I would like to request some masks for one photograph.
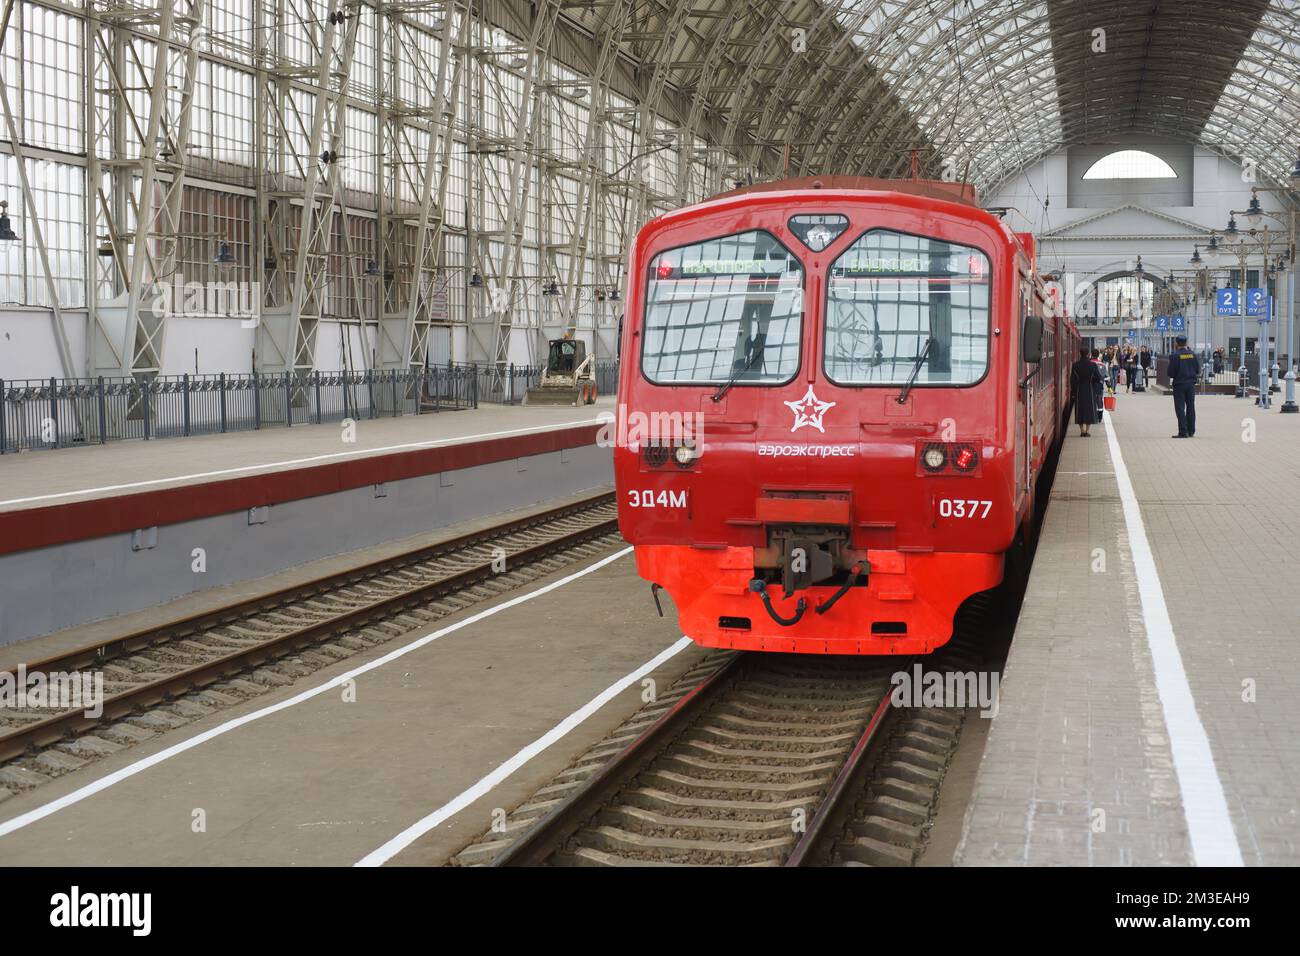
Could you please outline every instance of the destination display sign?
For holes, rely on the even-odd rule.
[[[765,274],[778,275],[790,271],[788,260],[769,260],[717,259],[715,260],[702,260],[683,263],[679,271],[683,276],[751,274]]]

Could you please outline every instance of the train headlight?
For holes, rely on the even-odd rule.
[[[673,454],[676,464],[681,467],[689,467],[693,462],[696,456],[694,448],[684,444],[676,447]]]
[[[947,465],[947,454],[942,445],[930,445],[923,451],[921,459],[923,467],[929,472],[939,472]]]

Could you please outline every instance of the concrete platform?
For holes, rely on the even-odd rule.
[[[585,407],[542,407],[482,405],[478,409],[356,421],[355,441],[348,441],[340,424],[304,425],[184,438],[117,442],[109,444],[7,455],[0,458],[0,513],[212,482],[216,480],[299,469],[319,465],[595,424],[600,412],[613,410],[615,400],[611,395]]]
[[[1085,440],[1070,426],[1031,575],[957,857],[958,864],[1101,865],[1300,865],[1300,501],[1300,416],[1260,411],[1251,401],[1210,395],[1197,400],[1197,436],[1190,440],[1171,440],[1176,428],[1171,398],[1153,393],[1120,396],[1117,410]]]
[[[432,812],[470,791],[461,809],[391,858],[395,864],[440,864],[492,824],[494,809],[515,807],[641,707],[643,688],[639,677],[495,785],[472,790],[478,782],[610,688],[680,642],[673,613],[659,619],[628,552],[548,592],[467,625],[356,677],[355,702],[347,702],[337,687],[243,724],[119,780],[122,772],[239,718],[283,703],[414,641],[422,632],[413,632],[236,707],[179,728],[0,804],[0,828],[13,819],[73,795],[77,800],[0,838],[0,860],[9,865],[353,865]],[[517,592],[438,621],[438,631],[568,577],[591,563],[570,566]],[[646,672],[662,690],[707,653],[690,644]],[[201,809],[206,829],[195,833],[194,820]]]
[[[603,406],[533,408],[486,406],[476,410],[358,421],[352,433],[335,424],[30,453],[0,458],[0,462],[0,645],[154,606],[189,593],[236,583],[337,554],[611,483],[611,452],[597,444],[601,418],[614,400],[607,397]]]

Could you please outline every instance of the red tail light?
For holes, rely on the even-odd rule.
[[[667,463],[671,453],[669,446],[654,444],[645,446],[643,453],[644,460],[650,467],[655,468],[661,467]]]

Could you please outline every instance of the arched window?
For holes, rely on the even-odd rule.
[[[1178,176],[1167,162],[1154,154],[1140,150],[1128,149],[1111,153],[1096,161],[1083,176],[1083,180],[1173,178]]]
[[[1084,305],[1085,310],[1091,305],[1090,311],[1099,325],[1132,324],[1141,319],[1149,320],[1156,313],[1157,282],[1148,275],[1133,273],[1116,273],[1097,279],[1090,291],[1091,302]]]

